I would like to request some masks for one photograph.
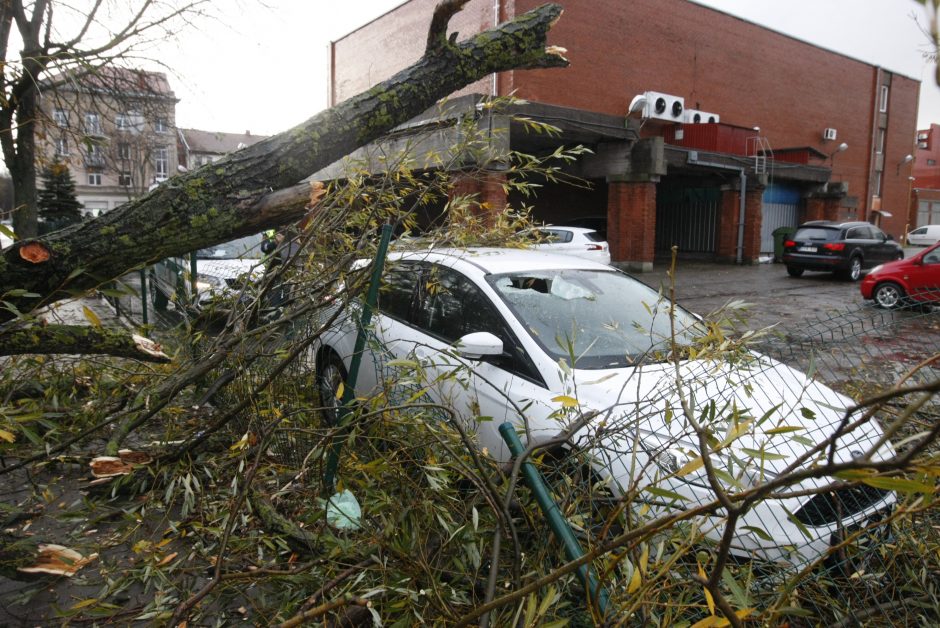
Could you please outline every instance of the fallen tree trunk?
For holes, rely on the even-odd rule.
[[[148,194],[96,219],[37,239],[19,241],[0,255],[0,292],[8,303],[23,312],[90,290],[102,282],[158,260],[293,222],[302,216],[309,201],[308,188],[297,183],[434,105],[438,100],[488,74],[513,69],[567,66],[560,50],[546,48],[547,33],[562,11],[558,5],[547,4],[458,44],[447,38],[446,28],[450,17],[464,6],[468,0],[444,0],[434,11],[425,54],[413,65],[371,89],[313,117],[302,124],[188,174],[173,177]],[[0,322],[16,317],[11,307],[0,310]]]

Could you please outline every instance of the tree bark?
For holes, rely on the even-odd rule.
[[[546,48],[547,33],[561,13],[559,5],[546,4],[457,45],[446,38],[446,19],[433,19],[427,53],[413,65],[371,89],[313,117],[295,127],[188,174],[175,176],[150,193],[94,220],[33,240],[19,241],[0,256],[0,294],[21,288],[40,297],[17,296],[6,299],[24,312],[93,288],[103,281],[156,261],[295,221],[303,215],[308,199],[296,187],[272,194],[271,190],[284,190],[433,106],[440,99],[487,74],[514,69],[567,66],[561,50]],[[435,12],[448,18],[466,2],[447,0]],[[9,311],[0,311],[0,320],[13,318]]]
[[[159,345],[151,341],[136,335],[129,336],[123,331],[91,326],[47,325],[37,325],[26,329],[19,329],[0,334],[0,355],[42,354],[96,354],[132,358],[142,361],[163,363],[170,362],[170,357],[163,353]]]

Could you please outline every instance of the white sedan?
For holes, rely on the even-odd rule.
[[[538,243],[531,245],[532,249],[575,256],[604,264],[609,264],[611,260],[608,243],[598,232],[593,229],[578,227],[543,226],[531,230],[532,235],[538,239]]]
[[[582,451],[615,498],[634,492],[638,518],[714,501],[715,494],[702,467],[697,425],[709,434],[716,473],[729,492],[741,492],[774,478],[790,466],[809,467],[825,459],[825,454],[806,454],[834,433],[852,401],[779,362],[748,352],[734,362],[683,358],[676,364],[668,358],[672,351],[687,357],[703,335],[702,321],[680,308],[673,308],[654,290],[613,268],[574,257],[511,248],[397,252],[390,255],[367,349],[355,388],[357,398],[383,390],[391,399],[406,380],[427,388],[431,401],[450,407],[484,452],[503,463],[511,456],[497,428],[508,421],[528,444],[553,440],[578,421],[583,423],[561,449]],[[892,492],[861,485],[812,494],[829,479],[805,479],[790,488],[799,494],[760,501],[737,522],[732,549],[734,553],[799,566],[824,555],[842,530],[876,522],[896,501]],[[332,399],[348,371],[356,337],[357,314],[352,310],[327,332],[314,350],[322,399]],[[834,461],[849,461],[862,455],[878,461],[892,452],[874,421],[863,420],[837,439]],[[720,539],[725,524],[719,512],[697,521],[707,538]]]

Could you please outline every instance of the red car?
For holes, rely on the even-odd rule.
[[[885,263],[872,269],[861,283],[861,293],[864,298],[874,300],[878,306],[890,308],[917,303],[927,303],[940,304],[940,241],[938,243],[909,258]]]

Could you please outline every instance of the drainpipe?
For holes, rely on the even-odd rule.
[[[739,177],[740,185],[738,231],[736,253],[736,264],[743,264],[745,216],[745,200],[747,184],[746,168],[742,166],[734,166],[713,162],[704,161],[698,160],[698,151],[689,151],[688,155],[687,164],[696,165],[737,172]]]

